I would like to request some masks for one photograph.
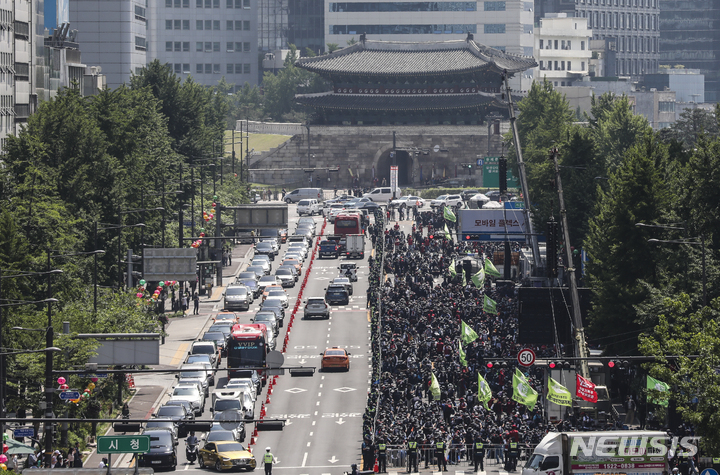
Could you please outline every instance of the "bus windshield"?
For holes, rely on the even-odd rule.
[[[244,366],[263,366],[265,362],[265,346],[260,339],[252,340],[235,340],[231,339],[229,342],[227,358],[228,362],[228,367],[233,368]]]

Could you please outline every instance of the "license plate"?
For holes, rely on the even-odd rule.
[[[159,464],[162,462],[159,460],[155,460],[150,462],[153,464]]]

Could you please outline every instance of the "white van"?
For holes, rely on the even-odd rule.
[[[374,202],[387,202],[393,199],[399,198],[402,196],[402,192],[400,188],[397,188],[396,192],[396,196],[393,198],[393,195],[391,187],[379,187],[381,188],[376,188],[369,192],[364,194],[362,198],[367,198]]]
[[[321,214],[322,210],[321,206],[317,199],[303,199],[298,202],[297,209],[298,216],[302,216],[304,214],[311,216],[317,214]]]
[[[284,200],[287,203],[296,203],[303,199],[315,199],[319,202],[323,202],[323,190],[320,188],[300,188],[296,189],[285,195]]]

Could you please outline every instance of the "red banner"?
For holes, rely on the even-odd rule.
[[[584,400],[589,402],[596,403],[598,399],[597,393],[595,390],[595,384],[579,375],[576,375],[576,395]]]

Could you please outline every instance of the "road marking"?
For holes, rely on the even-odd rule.
[[[309,436],[313,436],[313,432],[311,432],[310,431]]]
[[[310,447],[311,443],[312,442],[307,442],[307,447]]]
[[[319,406],[320,402],[321,401],[317,401],[316,404],[316,406]]]
[[[304,453],[303,461],[302,462],[301,467],[305,467],[306,462],[308,455],[307,451],[306,453]]]
[[[316,422],[317,421],[312,421],[312,425],[315,426]]]
[[[176,366],[180,363],[187,351],[190,345],[190,343],[186,342],[185,343],[181,343],[178,349],[175,354],[171,360],[170,365],[172,366]]]
[[[323,393],[319,392],[318,395],[318,397],[321,397],[321,394]]]
[[[320,384],[319,387],[322,388],[323,386],[323,384]]]

